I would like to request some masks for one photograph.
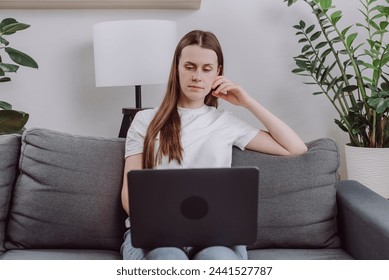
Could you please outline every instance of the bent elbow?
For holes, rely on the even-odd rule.
[[[294,156],[298,156],[303,154],[307,152],[308,150],[307,146],[304,144],[302,145],[300,145],[294,148],[289,151],[290,153],[290,155]]]

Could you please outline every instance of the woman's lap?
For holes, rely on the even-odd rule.
[[[124,234],[124,243],[122,244],[121,251],[123,259],[142,260],[186,260],[190,259],[199,260],[243,260],[247,259],[247,254],[246,247],[242,245],[229,247],[221,246],[214,246],[200,249],[198,248],[187,247],[183,248],[169,247],[164,247],[152,249],[148,249],[136,248],[132,246],[130,229]]]

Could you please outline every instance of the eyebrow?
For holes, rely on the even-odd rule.
[[[183,63],[186,64],[191,64],[189,65],[197,66],[197,64],[190,61],[187,61]],[[206,67],[209,66],[213,67],[216,66],[212,63],[208,63],[201,66],[205,67],[204,66]]]

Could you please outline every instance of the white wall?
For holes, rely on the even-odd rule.
[[[121,108],[134,106],[134,88],[95,88],[92,36],[92,24],[104,21],[131,19],[167,19],[176,21],[178,25],[179,37],[193,29],[203,29],[212,31],[219,37],[224,50],[226,62],[226,76],[239,83],[263,104],[286,122],[306,141],[321,137],[331,137],[337,141],[342,151],[347,138],[333,122],[336,115],[335,111],[324,97],[311,95],[314,89],[302,84],[303,79],[291,73],[294,66],[293,56],[298,55],[300,47],[297,43],[292,26],[302,18],[309,20],[312,16],[308,6],[302,2],[289,8],[282,0],[202,0],[201,10],[0,10],[0,19],[11,17],[31,25],[30,29],[17,33],[9,38],[12,46],[29,54],[36,59],[40,66],[39,70],[21,68],[16,76],[12,76],[13,82],[0,84],[0,98],[13,104],[14,108],[28,112],[31,117],[26,127],[42,127],[67,132],[85,135],[108,136],[117,136],[121,120]],[[159,105],[165,86],[143,86],[143,106],[152,107]],[[248,113],[239,108],[223,105],[237,115],[256,125],[257,121]],[[351,6],[349,1],[337,1],[336,5],[346,11],[346,2]],[[356,9],[345,24],[358,14]],[[344,168],[342,159],[341,174]],[[352,0],[357,6],[358,0]]]

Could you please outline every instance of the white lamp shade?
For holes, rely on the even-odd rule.
[[[94,42],[95,75],[97,87],[112,86],[122,86],[156,84],[163,84],[167,83],[169,73],[175,48],[177,41],[177,30],[176,23],[172,21],[162,20],[128,20],[120,21],[106,22],[95,24],[93,28]]]

